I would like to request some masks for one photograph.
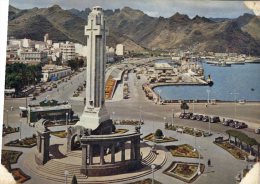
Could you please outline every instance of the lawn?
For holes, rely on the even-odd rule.
[[[17,183],[23,183],[30,179],[30,176],[26,175],[22,170],[18,168],[15,168],[11,170],[13,176]]]
[[[129,184],[152,184],[152,179],[150,178],[148,178],[146,179],[134,182],[128,183]],[[156,180],[154,180],[154,184],[162,184],[162,183]]]
[[[31,148],[35,146],[36,144],[36,136],[32,136],[34,137],[27,137],[19,141],[17,138],[17,140],[11,141],[5,144],[5,146],[18,147]]]
[[[194,181],[199,177],[198,172],[199,164],[197,163],[192,163],[176,162],[172,162],[172,163],[163,173],[169,176],[174,177],[180,180],[185,182],[190,183]],[[204,164],[200,164],[200,172],[203,173],[205,168],[205,166]]]
[[[115,134],[121,134],[125,133],[129,131],[128,129],[116,129],[115,132]]]
[[[178,140],[172,137],[167,137],[165,136],[161,139],[156,139],[153,133],[149,133],[151,134],[146,135],[143,139],[153,142],[157,143],[161,143],[170,142],[176,141]]]
[[[19,158],[22,154],[22,152],[18,151],[6,150],[2,150],[2,156],[1,161],[2,159],[1,163],[2,163],[6,160],[9,159],[11,165],[12,164],[16,164]]]
[[[187,144],[182,144],[184,145],[178,145],[166,146],[167,149],[171,152],[172,156],[181,157],[198,158],[199,158],[199,152],[196,150],[195,152],[193,147]],[[202,158],[201,154],[200,157]]]
[[[217,142],[219,143],[214,142],[214,143],[230,153],[233,156],[237,159],[243,160],[247,159],[246,158],[249,154],[241,150],[235,146],[230,144],[228,141],[225,141],[221,142]]]
[[[63,129],[62,131],[56,131],[49,133],[52,135],[56,136],[60,138],[66,138],[67,134],[67,131],[66,133]]]
[[[196,135],[196,137],[200,137],[204,135],[206,132],[202,130],[197,129],[196,133],[194,131],[194,128],[186,127],[183,126],[171,125],[172,124],[168,125],[166,129],[169,130],[177,131],[175,130],[180,129],[184,130],[183,131],[183,133],[188,134],[194,136],[195,136],[195,133]]]

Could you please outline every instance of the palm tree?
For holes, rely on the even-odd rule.
[[[189,108],[188,104],[184,101],[182,103],[181,101],[181,106],[180,107],[184,112],[185,114],[185,110],[188,110]]]

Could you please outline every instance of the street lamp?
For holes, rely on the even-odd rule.
[[[174,109],[172,109],[172,125],[174,122]]]
[[[198,129],[194,128],[194,150],[193,150],[195,153],[197,145],[196,144],[196,134],[197,130]]]
[[[211,117],[209,117],[209,122],[208,126],[209,130],[209,134],[211,134]]]
[[[112,112],[112,120],[114,123],[115,119],[115,112]]]
[[[65,178],[65,184],[67,184],[67,177],[69,173],[66,169],[64,172]]]
[[[139,111],[140,121],[140,125],[142,120],[141,111],[141,107],[143,106],[139,106]]]
[[[20,120],[20,137],[19,141],[21,141],[21,134],[22,124],[22,120]]]
[[[234,95],[234,109],[235,107],[234,112],[234,120],[236,118],[237,106],[236,107],[237,101],[236,103],[237,99],[237,95],[239,95],[239,93],[233,92],[235,93],[231,93],[229,94]]]
[[[154,173],[155,165],[153,164],[151,165],[152,173],[152,184],[154,184]]]
[[[158,100],[160,105],[161,98],[160,100],[161,96],[160,97],[161,93],[161,90],[159,88],[158,93],[159,93]]]
[[[200,156],[201,158],[200,153],[200,146],[198,146],[197,150],[198,148],[199,160],[198,173],[199,176],[201,174],[200,167],[201,163],[200,162]]]
[[[209,102],[210,90],[208,89],[206,90],[208,95],[207,103],[209,104]]]
[[[66,112],[66,132],[68,132],[68,123],[67,125],[68,121],[68,112]]]
[[[7,129],[9,125],[8,126],[9,121],[8,123],[9,119],[9,110],[6,110],[7,114],[7,122],[6,123]]]
[[[194,112],[194,99],[193,101],[193,114]]]

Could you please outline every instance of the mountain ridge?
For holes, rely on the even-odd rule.
[[[178,48],[185,49],[192,48],[197,51],[231,52],[232,51],[240,53],[250,53],[253,55],[260,55],[260,37],[257,33],[260,28],[260,19],[256,16],[249,14],[245,14],[235,19],[222,19],[219,21],[215,21],[210,18],[202,17],[198,15],[192,18],[178,12],[168,18],[160,17],[153,17],[149,16],[140,10],[133,9],[129,7],[125,7],[121,9],[109,10],[104,10],[105,17],[109,28],[109,35],[107,41],[108,45],[114,47],[119,43],[127,44],[126,49],[134,52],[141,51],[148,49],[163,49],[170,50]],[[27,37],[38,40],[43,38],[43,32],[49,33],[51,39],[55,41],[60,41],[69,40],[85,44],[86,40],[84,36],[84,27],[87,22],[87,17],[90,12],[89,7],[82,11],[75,9],[64,10],[59,5],[55,5],[48,8],[35,8],[27,10],[20,10],[14,7],[9,8],[9,16],[8,35],[20,38]],[[43,20],[44,25],[39,31],[36,20]],[[24,25],[30,25],[36,29],[34,31]],[[34,17],[39,15],[38,19]]]

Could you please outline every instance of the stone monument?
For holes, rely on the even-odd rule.
[[[85,27],[85,34],[87,37],[87,57],[86,94],[86,102],[84,110],[79,122],[77,122],[76,126],[80,126],[86,129],[91,129],[93,134],[107,134],[111,133],[112,129],[112,122],[108,113],[105,106],[105,76],[106,46],[106,36],[108,32],[105,23],[103,11],[101,7],[97,6],[92,9],[92,11],[88,17],[88,23]]]

